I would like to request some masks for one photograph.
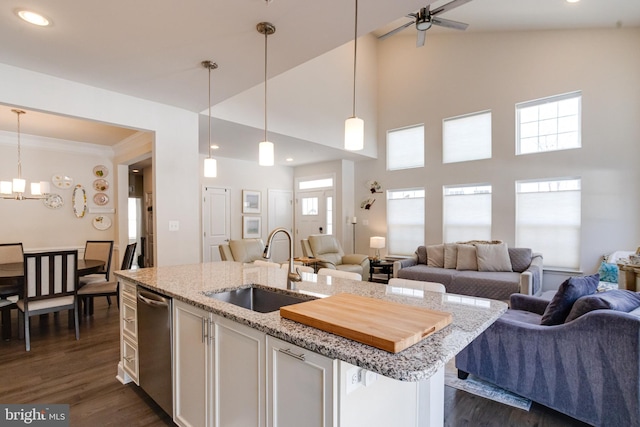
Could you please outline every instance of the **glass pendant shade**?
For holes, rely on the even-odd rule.
[[[364,149],[364,121],[357,117],[351,117],[345,120],[345,149],[353,151],[360,150]]]
[[[274,166],[274,144],[268,141],[264,141],[259,143],[259,166]]]
[[[0,194],[12,194],[12,183],[9,181],[1,181],[0,184]]]
[[[24,193],[26,188],[26,182],[24,179],[14,178],[12,182],[13,182],[12,186],[13,190],[13,192],[20,193]]]
[[[217,163],[216,159],[212,158],[206,158],[204,161],[204,176],[209,178],[213,178],[217,177]]]

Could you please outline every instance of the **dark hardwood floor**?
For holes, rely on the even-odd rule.
[[[94,315],[82,318],[79,341],[75,341],[73,330],[67,327],[67,314],[53,315],[32,318],[31,333],[31,352],[25,352],[24,341],[17,339],[17,313],[13,311],[12,316],[13,340],[0,342],[0,403],[21,403],[70,404],[70,426],[171,426],[173,421],[146,394],[133,384],[123,385],[115,379],[119,354],[119,313],[115,304],[109,307],[105,298],[96,298]],[[513,427],[532,426],[545,427],[586,425],[535,403],[529,412],[513,408],[460,391],[445,386],[445,426],[456,427],[460,426]]]

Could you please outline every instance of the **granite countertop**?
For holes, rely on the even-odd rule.
[[[395,354],[280,317],[279,312],[259,313],[208,297],[203,293],[224,291],[256,284],[286,291],[286,269],[255,266],[226,261],[219,262],[140,269],[114,272],[117,276],[219,315],[249,326],[270,335],[331,358],[338,359],[391,378],[404,381],[419,381],[430,377],[507,310],[507,305],[503,302],[466,296],[392,287],[382,284],[348,280],[303,273],[303,281],[296,283],[297,292],[317,297],[327,296],[344,292],[452,313],[453,321],[450,325],[406,349]]]

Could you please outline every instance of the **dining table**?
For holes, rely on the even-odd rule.
[[[24,293],[24,265],[21,261],[14,263],[8,263],[0,264],[0,299],[5,299],[10,296],[18,295],[19,298],[22,298]],[[77,259],[77,267],[78,277],[94,274],[100,272],[105,263],[104,261],[91,259]],[[11,315],[10,310],[2,310],[2,339],[9,340],[11,336]]]

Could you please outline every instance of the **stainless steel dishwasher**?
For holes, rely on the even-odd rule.
[[[139,382],[141,388],[168,414],[173,416],[172,388],[172,323],[171,319],[172,307],[172,299],[138,286],[137,298],[138,332]]]

